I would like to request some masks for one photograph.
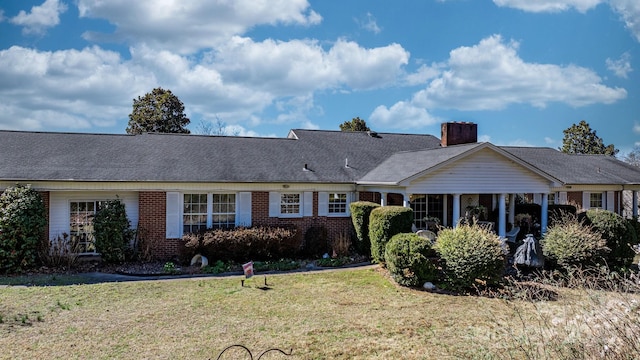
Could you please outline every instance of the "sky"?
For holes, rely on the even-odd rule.
[[[360,116],[376,132],[440,134],[440,123],[451,121],[477,122],[479,139],[500,145],[560,147],[564,129],[585,119],[607,145],[613,143],[624,155],[640,144],[640,0],[407,0],[403,1],[359,0],[344,1],[326,0],[107,0],[0,0],[0,129],[65,132],[125,133],[133,100],[157,87],[171,90],[184,104],[192,133],[200,132],[203,124],[224,123],[226,132],[243,136],[286,136],[290,129],[338,130],[341,123]]]

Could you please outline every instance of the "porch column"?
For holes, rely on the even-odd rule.
[[[410,195],[403,193],[403,207],[410,207],[410,203],[409,198],[410,200]]]
[[[460,217],[460,194],[453,194],[453,208],[452,225],[453,227],[457,227]]]
[[[444,226],[448,226],[448,202],[448,196],[447,194],[443,194],[443,218],[442,225]]]
[[[638,216],[638,191],[634,190],[633,192],[632,190],[632,214],[634,218],[637,218]]]
[[[510,194],[509,197],[509,208],[508,223],[511,223],[514,227],[515,225],[515,209],[516,195],[514,194]]]
[[[541,236],[545,236],[543,235],[547,232],[548,218],[548,194],[544,193],[542,195],[541,216]]]
[[[498,206],[499,210],[498,221],[498,235],[501,237],[505,237],[506,233],[506,194],[501,193],[503,194],[499,194],[499,201]]]
[[[381,201],[380,205],[382,206],[386,206],[387,202],[387,194],[386,192],[382,192],[381,195]]]

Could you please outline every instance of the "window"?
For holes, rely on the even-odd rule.
[[[601,193],[590,193],[589,204],[590,208],[603,208],[603,194]]]
[[[208,228],[231,228],[235,226],[236,222],[236,194],[184,194],[183,207],[183,234],[196,232],[204,230]]]
[[[330,193],[328,201],[328,214],[347,214],[347,193]]]
[[[183,217],[183,233],[193,233],[207,229],[207,204],[208,198],[207,194],[184,194]]]
[[[102,201],[70,201],[70,240],[72,248],[81,254],[96,254],[94,230],[93,227],[93,219],[95,215],[100,209],[102,206]]]
[[[441,223],[443,219],[443,195],[432,195],[414,194],[416,195],[411,195],[410,206],[413,210],[414,214],[414,223],[418,229],[424,229],[428,227],[425,218],[437,218]]]
[[[300,194],[282,193],[280,196],[280,214],[300,214]]]
[[[548,196],[548,205],[552,205],[556,204],[556,193],[549,193]]]
[[[212,228],[231,228],[235,226],[236,218],[236,194],[212,194],[213,201],[212,222]]]

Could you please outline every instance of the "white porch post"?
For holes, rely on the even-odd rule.
[[[410,195],[403,193],[403,207],[410,207],[410,203],[409,198],[410,200]]]
[[[499,201],[498,206],[499,210],[498,221],[498,235],[501,237],[505,237],[506,233],[506,194],[501,193],[503,194],[499,194]]]
[[[509,197],[509,206],[508,223],[510,223],[515,226],[515,209],[516,195],[514,194],[510,194]]]
[[[632,190],[632,214],[634,218],[637,218],[638,216],[638,191],[634,190],[633,192]]]
[[[453,209],[452,223],[453,227],[457,227],[460,217],[460,194],[453,194]]]
[[[382,192],[381,195],[381,201],[380,205],[382,206],[386,206],[387,202],[387,194],[386,192]]]
[[[548,194],[544,193],[542,195],[541,216],[541,236],[545,236],[543,235],[547,232],[548,218]]]

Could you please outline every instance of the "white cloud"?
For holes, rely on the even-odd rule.
[[[559,12],[568,10],[572,8],[582,13],[583,13],[595,7],[599,4],[607,0],[493,0],[496,5],[500,7],[508,7],[530,12]]]
[[[115,124],[117,119],[125,117],[131,111],[131,98],[150,89],[154,84],[153,74],[129,64],[123,63],[119,54],[94,47],[77,50],[68,50],[48,52],[14,46],[5,50],[0,50],[0,76],[3,80],[0,84],[0,96],[3,100],[3,111],[0,111],[0,127],[37,129],[42,128],[65,128],[70,129],[87,128],[93,125],[100,126],[109,126]]]
[[[613,72],[617,76],[623,78],[628,78],[628,74],[633,71],[630,60],[631,58],[629,53],[625,52],[618,60],[613,60],[609,58],[606,59],[606,63],[607,69]]]
[[[441,71],[441,66],[437,64],[434,64],[430,66],[425,65],[421,65],[419,69],[414,73],[407,75],[405,81],[407,85],[417,85],[424,84],[428,81],[440,75]]]
[[[491,136],[489,135],[479,135],[478,138],[478,142],[491,142]]]
[[[633,130],[634,133],[639,134],[640,134],[640,123],[636,122],[635,122],[632,130]]]
[[[525,103],[542,109],[549,103],[555,102],[564,103],[576,107],[597,103],[609,104],[625,98],[627,94],[626,90],[619,88],[611,88],[602,84],[602,79],[592,70],[574,65],[562,66],[549,64],[527,63],[517,55],[519,43],[513,41],[505,43],[499,34],[481,40],[479,44],[469,47],[462,47],[452,50],[445,67],[440,76],[431,81],[425,89],[415,94],[412,101],[414,105],[429,108],[449,108],[463,110],[500,110],[511,104]]]
[[[555,144],[558,142],[552,138],[548,137],[544,137],[544,139],[545,143],[549,145]]]
[[[378,106],[369,117],[370,124],[382,127],[399,129],[422,128],[439,122],[441,120],[429,114],[424,108],[414,106],[410,103],[401,101],[388,108],[384,106]]]
[[[47,0],[41,5],[32,7],[30,12],[28,13],[22,10],[14,17],[10,19],[10,22],[19,26],[23,26],[23,34],[42,34],[49,28],[53,27],[59,24],[60,20],[59,15],[67,10],[67,5],[57,0]]]
[[[636,0],[610,0],[610,5],[620,16],[622,20],[627,28],[635,37],[638,42],[640,42],[640,1]]]
[[[240,35],[257,25],[289,24],[306,26],[318,24],[322,20],[321,16],[311,9],[307,0],[289,0],[267,1],[244,0],[224,1],[194,0],[187,1],[177,0],[169,0],[148,2],[144,1],[116,0],[78,0],[79,16],[105,19],[116,26],[115,32],[111,34],[88,32],[83,35],[86,39],[97,40],[120,40],[135,44],[141,43],[154,48],[160,48],[181,53],[192,53],[202,49],[212,48],[235,35]]]
[[[381,29],[377,24],[376,18],[370,13],[367,13],[365,18],[361,20],[356,19],[356,21],[360,27],[375,34],[381,33]]]

